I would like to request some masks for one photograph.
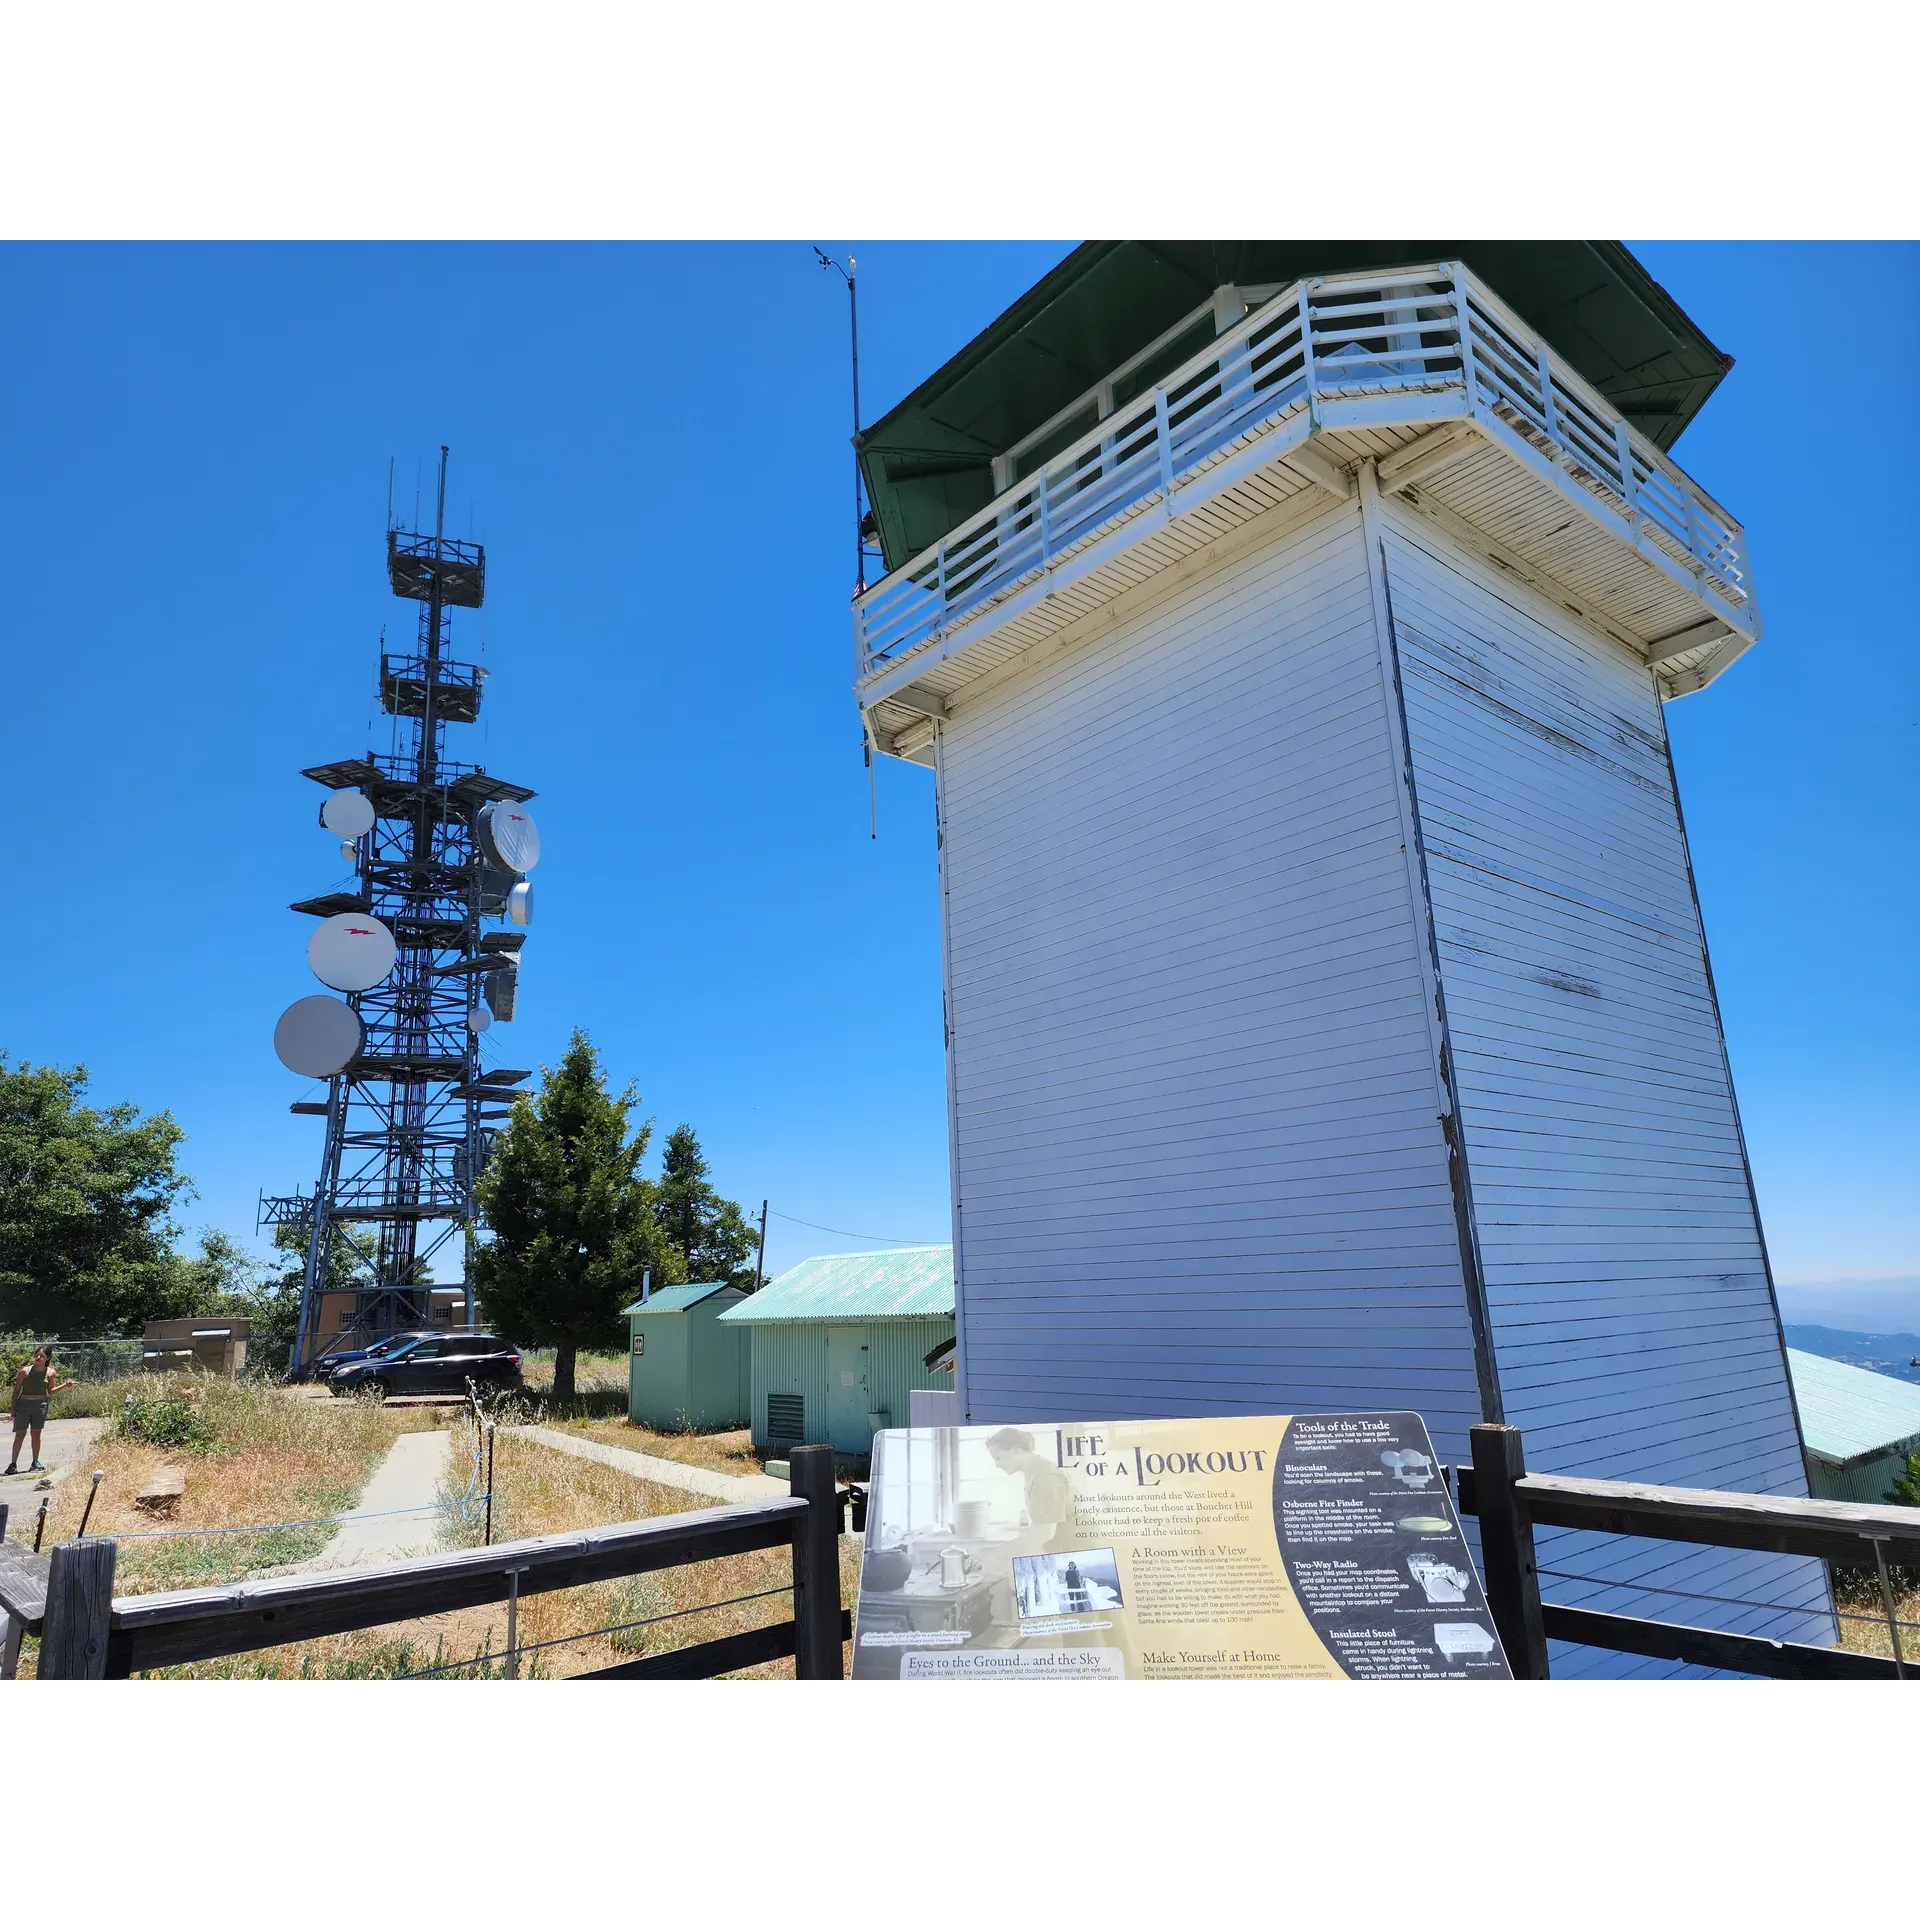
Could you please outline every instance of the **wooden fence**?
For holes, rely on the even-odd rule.
[[[1889,1569],[1920,1566],[1920,1510],[1528,1474],[1519,1429],[1485,1424],[1471,1430],[1472,1464],[1454,1473],[1459,1510],[1479,1520],[1488,1602],[1516,1678],[1549,1679],[1549,1640],[1780,1678],[1905,1679]],[[23,1630],[41,1633],[40,1678],[113,1678],[507,1600],[511,1611],[522,1597],[779,1546],[792,1552],[793,1619],[608,1667],[578,1678],[696,1678],[731,1672],[792,1654],[798,1679],[838,1679],[852,1619],[840,1605],[838,1546],[844,1508],[851,1504],[856,1531],[864,1526],[864,1490],[837,1491],[830,1448],[805,1445],[791,1453],[792,1497],[471,1549],[371,1568],[350,1568],[185,1592],[114,1598],[115,1542],[83,1539],[55,1547],[48,1558],[0,1543],[0,1607],[8,1616],[7,1667]],[[1876,1569],[1895,1650],[1892,1659],[1541,1602],[1533,1538],[1538,1525],[1820,1558]]]
[[[830,1447],[806,1445],[791,1453],[792,1496],[483,1547],[366,1568],[345,1568],[219,1587],[114,1599],[115,1541],[81,1539],[55,1548],[45,1563],[44,1609],[38,1673],[42,1679],[110,1678],[290,1644],[506,1600],[512,1612],[528,1596],[771,1548],[791,1551],[793,1619],[604,1668],[582,1678],[652,1679],[709,1677],[792,1655],[797,1679],[839,1679],[852,1620],[840,1604],[838,1543],[842,1512]]]
[[[1472,1466],[1455,1473],[1459,1508],[1479,1519],[1488,1602],[1516,1679],[1549,1679],[1549,1639],[1725,1670],[1793,1679],[1906,1679],[1889,1569],[1920,1566],[1920,1511],[1884,1506],[1728,1493],[1527,1473],[1519,1428],[1482,1424],[1471,1429]],[[1876,1569],[1894,1649],[1893,1659],[1542,1603],[1534,1552],[1536,1525],[1813,1557]]]

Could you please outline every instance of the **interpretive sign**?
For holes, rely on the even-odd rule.
[[[855,1679],[1508,1678],[1510,1674],[1422,1419],[1411,1412],[892,1430],[876,1435],[852,1672]]]

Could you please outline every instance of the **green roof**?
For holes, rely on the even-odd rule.
[[[859,436],[860,455],[889,570],[930,546],[993,498],[992,461],[1206,302],[1220,286],[1284,286],[1308,276],[1459,258],[1660,448],[1670,449],[1732,364],[1621,243],[1614,241],[1108,241],[1085,242],[904,400]],[[1139,371],[1156,380],[1205,344],[1182,337],[1164,368],[1151,361]]]
[[[952,1246],[931,1245],[880,1252],[824,1255],[805,1260],[721,1316],[730,1323],[771,1324],[798,1322],[856,1324],[883,1319],[951,1316],[955,1309]]]
[[[1896,1447],[1906,1451],[1920,1445],[1920,1386],[1790,1347],[1788,1354],[1804,1440],[1810,1452],[1825,1463],[1837,1466]]]
[[[639,1315],[683,1312],[722,1291],[739,1294],[739,1290],[726,1281],[682,1284],[655,1289],[648,1297],[624,1310],[626,1318]]]

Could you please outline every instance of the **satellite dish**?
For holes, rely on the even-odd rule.
[[[476,835],[483,855],[494,865],[523,875],[531,872],[538,863],[540,848],[538,829],[523,805],[515,802],[500,801],[483,808],[476,819]]]
[[[330,795],[321,808],[321,824],[345,840],[357,840],[373,828],[376,816],[372,802],[359,791],[339,791]]]
[[[467,1026],[469,1031],[477,1035],[486,1032],[493,1022],[493,1016],[485,1006],[477,1006],[467,1017]]]
[[[362,913],[345,913],[327,917],[314,931],[308,943],[308,958],[314,974],[326,985],[342,992],[359,992],[377,986],[390,974],[397,960],[397,948],[392,933],[381,921]]]
[[[343,1002],[326,995],[310,995],[294,1002],[282,1015],[274,1031],[275,1054],[288,1069],[307,1078],[328,1078],[342,1071],[358,1057],[365,1043],[365,1028],[357,1012]]]
[[[507,915],[517,926],[530,926],[533,913],[533,901],[531,883],[523,880],[512,888],[507,899]]]

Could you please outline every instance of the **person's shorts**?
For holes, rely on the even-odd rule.
[[[13,1430],[16,1435],[42,1431],[47,1417],[48,1401],[43,1399],[21,1401],[13,1409]]]

